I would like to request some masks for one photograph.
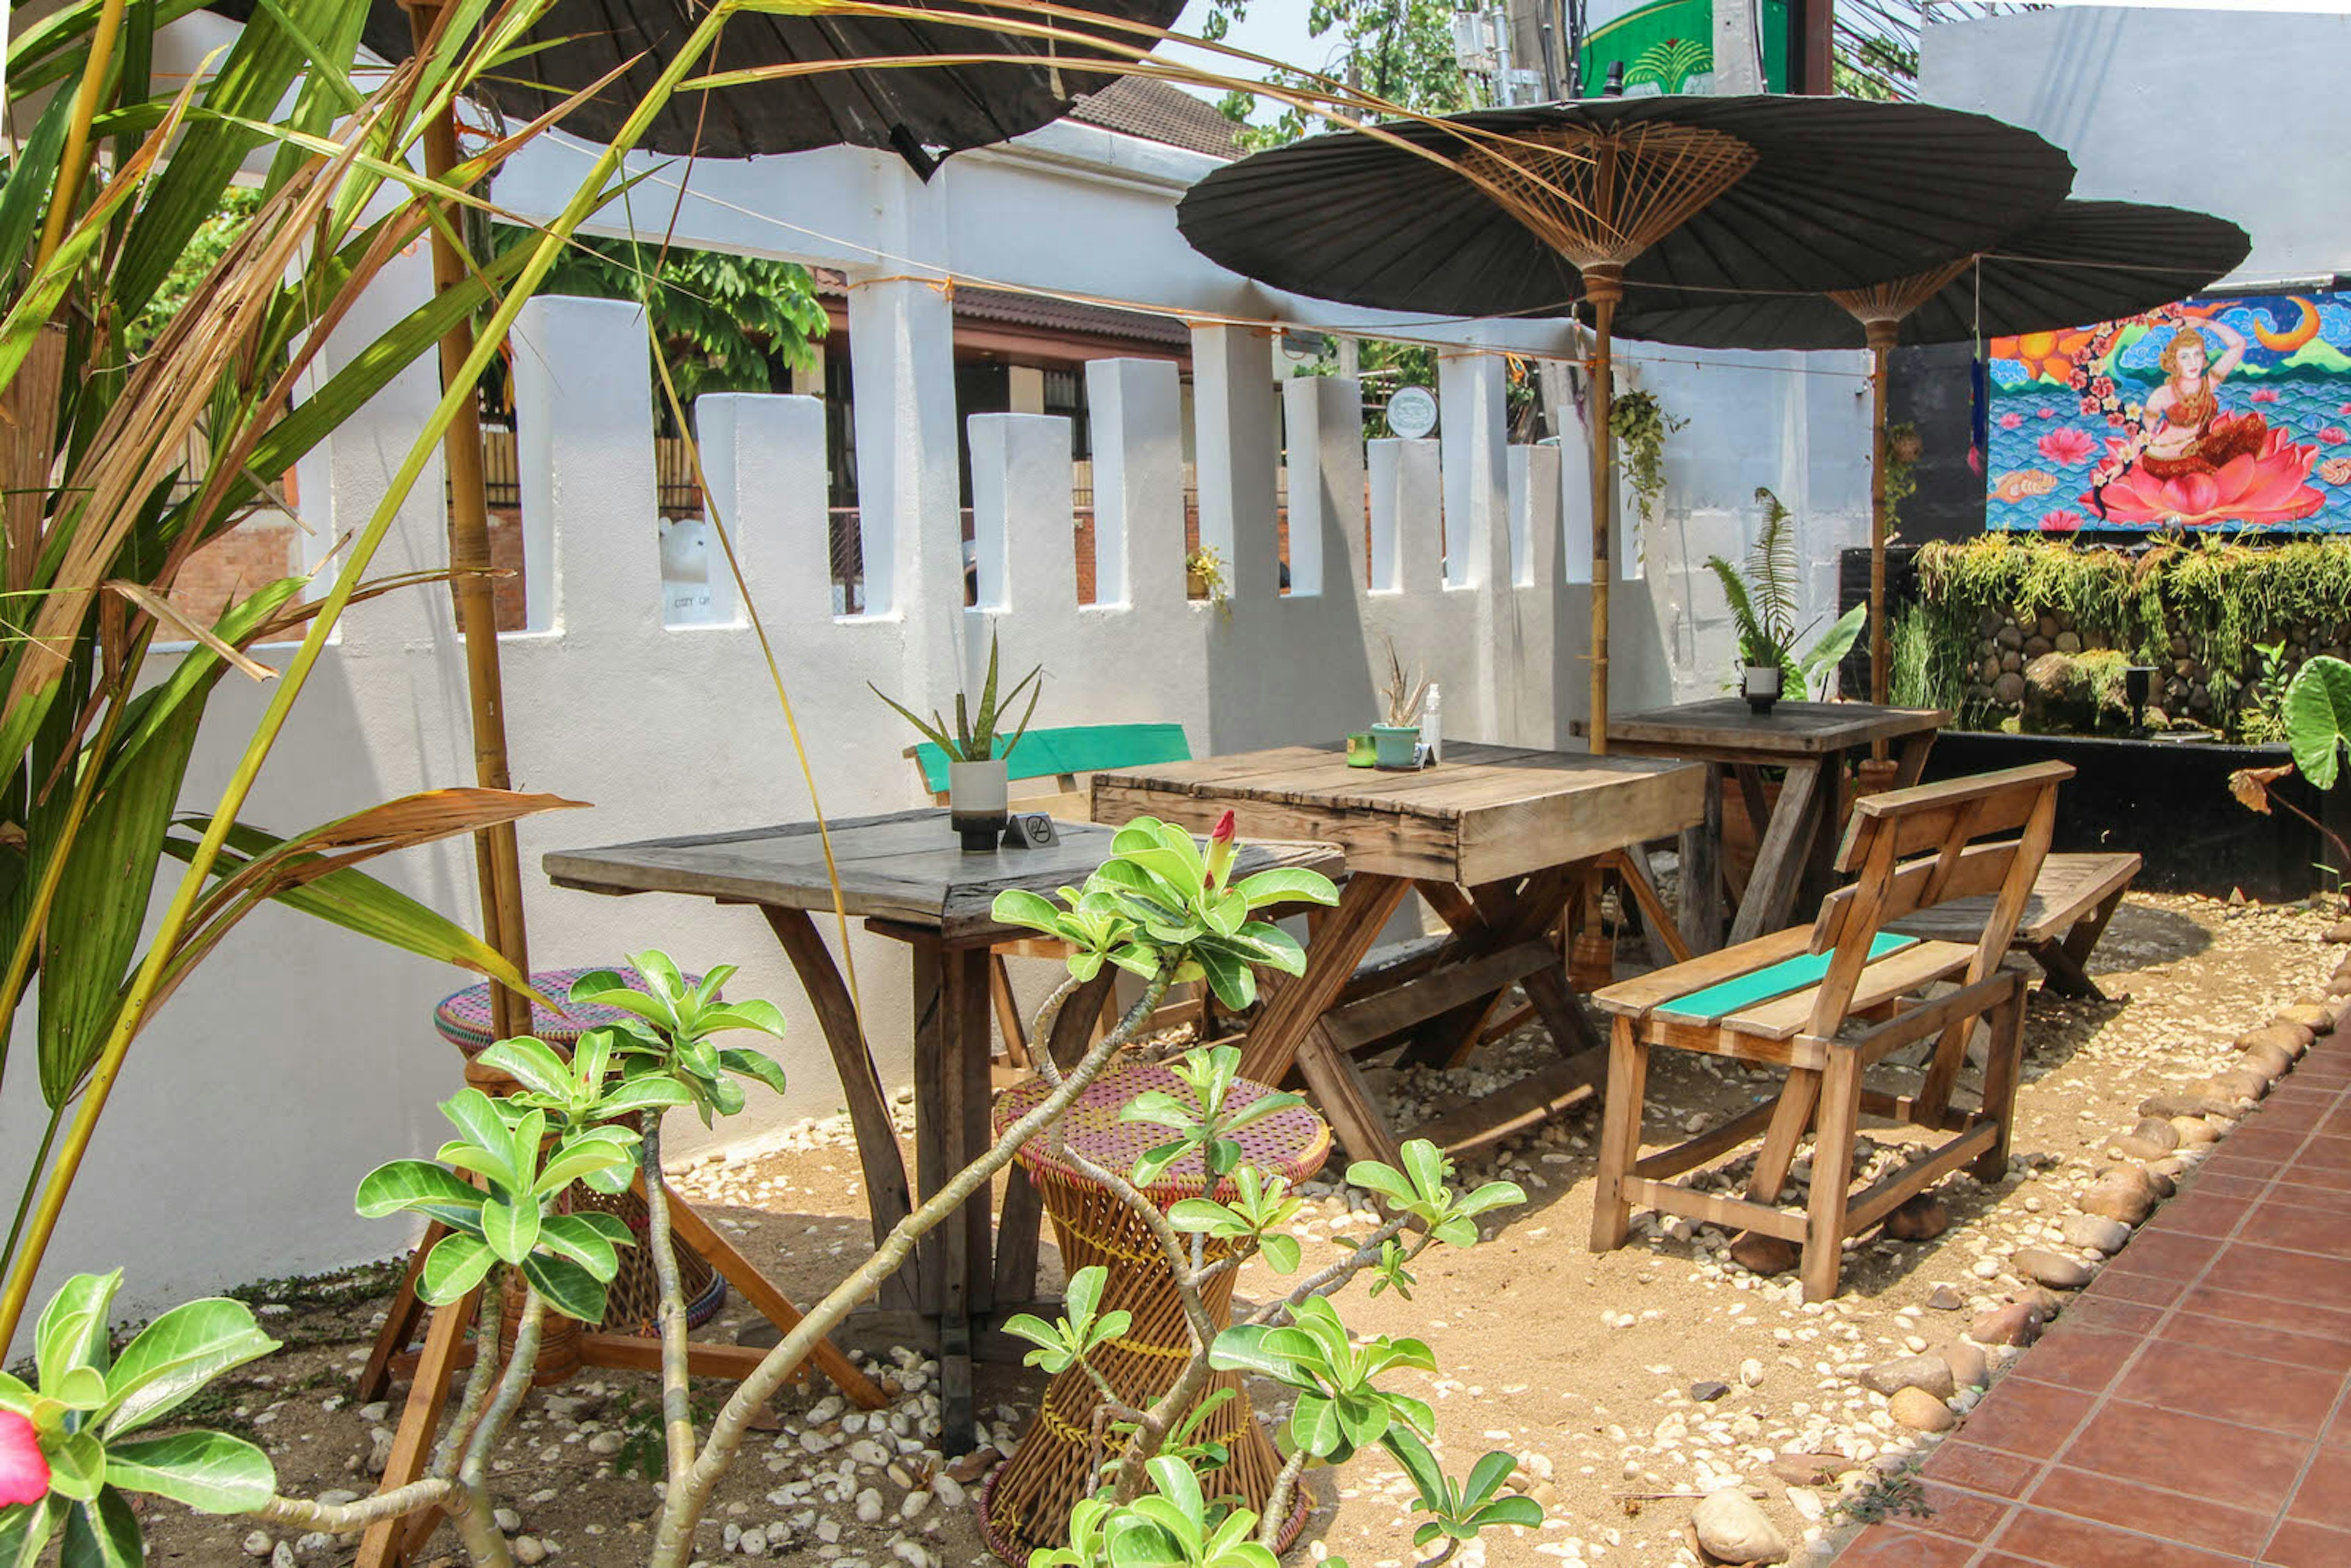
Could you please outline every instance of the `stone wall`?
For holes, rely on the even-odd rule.
[[[2037,612],[2013,608],[1982,612],[1965,697],[1970,708],[1989,709],[2000,717],[2022,713],[2028,694],[2028,677],[2036,660],[2051,653],[2072,654],[2116,650],[2117,640],[2105,630],[2080,628],[2072,614],[2053,610]],[[2241,669],[2221,672],[2217,709],[2214,675],[2186,632],[2172,632],[2149,707],[2148,724],[2159,729],[2174,720],[2217,726],[2241,692],[2262,675],[2257,654]],[[2351,658],[2351,619],[2335,622],[2304,625],[2258,633],[2253,641],[2269,643],[2283,635],[2287,674],[2313,653]],[[2120,652],[2135,658],[2135,650],[2124,646]]]

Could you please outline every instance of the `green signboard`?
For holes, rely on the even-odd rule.
[[[1583,89],[1588,96],[1600,92],[1612,66],[1622,63],[1627,95],[1707,91],[1714,67],[1712,49],[1714,25],[1712,0],[1654,0],[1597,28],[1585,41],[1581,61]],[[1789,79],[1789,23],[1787,0],[1761,0],[1760,24],[1762,39],[1765,90],[1785,92]]]

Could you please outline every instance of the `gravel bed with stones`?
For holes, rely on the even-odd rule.
[[[1465,1563],[1666,1565],[1724,1560],[1825,1563],[1863,1519],[1902,1500],[1903,1478],[2202,1153],[2346,1006],[2324,912],[2138,894],[2117,915],[2092,964],[2115,1002],[2032,1001],[2010,1173],[1990,1186],[1958,1173],[1847,1253],[1843,1295],[1802,1305],[1793,1276],[1756,1273],[1715,1228],[1645,1216],[1626,1247],[1597,1257],[1587,1250],[1596,1110],[1573,1111],[1478,1159],[1464,1181],[1505,1175],[1527,1186],[1527,1207],[1495,1218],[1480,1248],[1425,1257],[1411,1300],[1352,1286],[1342,1306],[1355,1330],[1428,1338],[1443,1370],[1413,1388],[1436,1406],[1442,1452],[1458,1473],[1489,1448],[1520,1458],[1516,1485],[1546,1505],[1543,1529],[1505,1532],[1455,1559]],[[993,1446],[956,1461],[937,1454],[935,1366],[905,1351],[870,1359],[893,1402],[874,1417],[847,1409],[820,1382],[791,1390],[722,1489],[698,1546],[708,1568],[782,1556],[834,1568],[935,1568],[989,1561],[967,1505],[987,1467],[1016,1441],[1040,1384],[1023,1368],[982,1364],[978,1394]],[[643,1563],[655,1495],[627,1466],[649,1451],[656,1388],[650,1375],[590,1372],[533,1402],[494,1478],[520,1561],[627,1568]],[[347,1395],[382,1302],[332,1301],[296,1285],[263,1318],[290,1346],[228,1389],[204,1418],[268,1444],[287,1491],[359,1490],[381,1465],[396,1406],[354,1406]],[[680,1182],[795,1301],[810,1301],[868,1249],[854,1149],[839,1118],[803,1125],[683,1171]],[[1294,1562],[1344,1554],[1359,1568],[1402,1568],[1411,1562],[1409,1485],[1378,1451],[1311,1478],[1313,1513]],[[340,1568],[353,1544],[326,1537],[287,1539],[163,1507],[151,1524],[152,1562]],[[1740,1065],[1660,1051],[1652,1071],[1653,1145],[1746,1106],[1771,1087]],[[1496,1089],[1555,1058],[1541,1035],[1498,1040],[1464,1070],[1372,1077],[1405,1118]],[[1310,1190],[1303,1228],[1309,1263],[1378,1222],[1368,1197],[1336,1182],[1337,1163]],[[1865,1121],[1857,1164],[1878,1167],[1906,1156],[1906,1131]],[[1239,1281],[1244,1301],[1271,1298],[1282,1281],[1253,1264]],[[732,1302],[705,1335],[726,1338],[746,1318]],[[421,1561],[460,1561],[445,1530]],[[1259,1414],[1280,1416],[1281,1400],[1260,1386]],[[1049,1242],[1044,1283],[1060,1279]]]

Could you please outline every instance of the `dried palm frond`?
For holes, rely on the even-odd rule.
[[[1387,644],[1389,674],[1383,689],[1386,725],[1396,727],[1409,727],[1418,723],[1430,684],[1423,668],[1408,678],[1394,643],[1391,639]]]

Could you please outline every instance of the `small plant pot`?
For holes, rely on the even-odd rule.
[[[1008,821],[1008,768],[1004,759],[951,763],[949,769],[949,805],[951,826],[960,838],[965,851],[995,850]]]
[[[1375,725],[1371,727],[1377,768],[1393,770],[1410,770],[1416,766],[1416,755],[1420,728],[1417,725],[1406,726]]]
[[[1373,768],[1377,765],[1377,748],[1372,734],[1368,731],[1349,733],[1345,741],[1345,757],[1348,767]]]
[[[1751,665],[1745,666],[1742,676],[1741,692],[1755,715],[1768,715],[1782,693],[1783,671],[1777,665]]]
[[[1203,601],[1210,598],[1210,586],[1206,577],[1196,571],[1186,573],[1186,591],[1187,598],[1194,601]]]

